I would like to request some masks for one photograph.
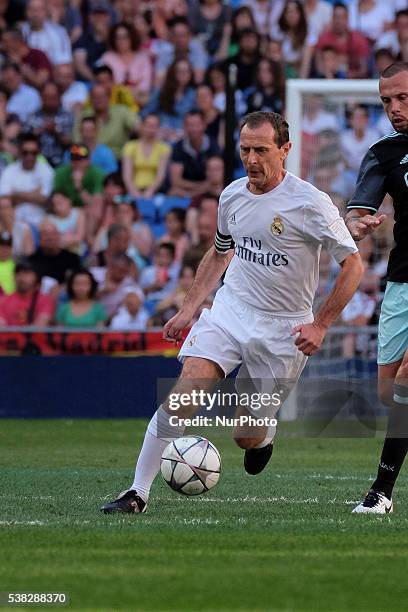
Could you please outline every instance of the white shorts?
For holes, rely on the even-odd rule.
[[[291,336],[292,327],[314,321],[312,313],[301,316],[287,317],[264,314],[251,308],[235,297],[227,287],[223,286],[217,293],[212,308],[203,310],[199,319],[192,327],[179,352],[178,358],[182,363],[186,357],[198,357],[210,360],[218,364],[226,376],[239,366],[237,385],[240,379],[256,381],[255,386],[257,390],[271,392],[278,382],[284,389],[282,400],[286,397],[300,376],[308,359],[295,345],[295,336]]]

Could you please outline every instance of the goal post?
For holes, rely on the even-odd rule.
[[[311,94],[320,95],[345,103],[352,101],[356,103],[375,103],[379,104],[378,83],[376,79],[347,80],[343,79],[288,79],[286,86],[286,98],[287,118],[289,125],[292,144],[292,148],[287,159],[286,166],[287,170],[300,177],[301,160],[303,100],[305,95]]]

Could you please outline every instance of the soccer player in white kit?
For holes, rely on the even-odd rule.
[[[363,272],[362,262],[356,246],[337,209],[328,195],[283,169],[290,147],[288,124],[279,114],[267,112],[256,112],[248,115],[242,123],[240,137],[240,153],[247,176],[230,184],[220,196],[217,232],[214,245],[202,259],[193,284],[181,309],[164,327],[164,338],[177,342],[197,310],[217,285],[225,271],[224,285],[217,291],[211,310],[205,309],[190,331],[179,353],[184,368],[171,394],[213,389],[215,383],[240,366],[237,379],[254,379],[264,381],[297,381],[308,358],[318,350],[328,329],[351,298],[358,286]],[[184,426],[171,424],[171,412],[168,400],[158,408],[148,425],[143,445],[137,462],[134,481],[130,489],[100,509],[104,512],[144,512],[152,483],[160,468],[161,455],[168,442],[183,435]],[[245,452],[244,469],[253,475],[262,471],[272,454],[273,432],[265,426],[248,435],[236,428],[233,438]],[[334,287],[314,318],[312,304],[319,277],[319,257],[322,246],[326,247],[341,266]],[[176,413],[180,419],[191,416],[197,408],[191,405]]]

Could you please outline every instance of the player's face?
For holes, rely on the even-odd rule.
[[[401,133],[408,133],[408,72],[405,71],[388,78],[381,78],[379,87],[380,91],[380,96],[386,113],[395,130]]]
[[[283,179],[284,173],[283,164],[291,147],[290,141],[279,148],[275,141],[275,131],[271,124],[266,123],[255,129],[250,129],[247,125],[242,128],[240,139],[240,155],[248,176],[249,188],[252,193],[257,194],[265,193],[273,188]]]

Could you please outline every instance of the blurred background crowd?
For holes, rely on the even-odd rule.
[[[225,152],[226,79],[231,63],[238,67],[235,94],[236,126],[243,114],[260,109],[285,113],[285,84],[287,78],[347,79],[378,78],[379,72],[396,59],[408,60],[408,0],[352,0],[339,4],[328,0],[112,0],[0,0],[0,290],[0,326],[40,325],[137,330],[162,325],[176,312],[190,286],[200,259],[213,242],[216,227],[218,199],[224,185],[224,158],[235,158],[235,178],[243,175],[237,150]],[[360,162],[370,144],[392,129],[383,113],[366,103],[346,104],[339,115],[321,94],[305,97],[302,125],[302,177],[329,193],[342,213],[354,187]],[[360,244],[367,270],[362,285],[342,316],[342,324],[358,326],[376,322],[392,239],[392,201],[382,204],[389,216],[380,233]],[[336,271],[334,262],[323,252],[317,304],[331,288]],[[352,355],[359,346],[344,346]]]

